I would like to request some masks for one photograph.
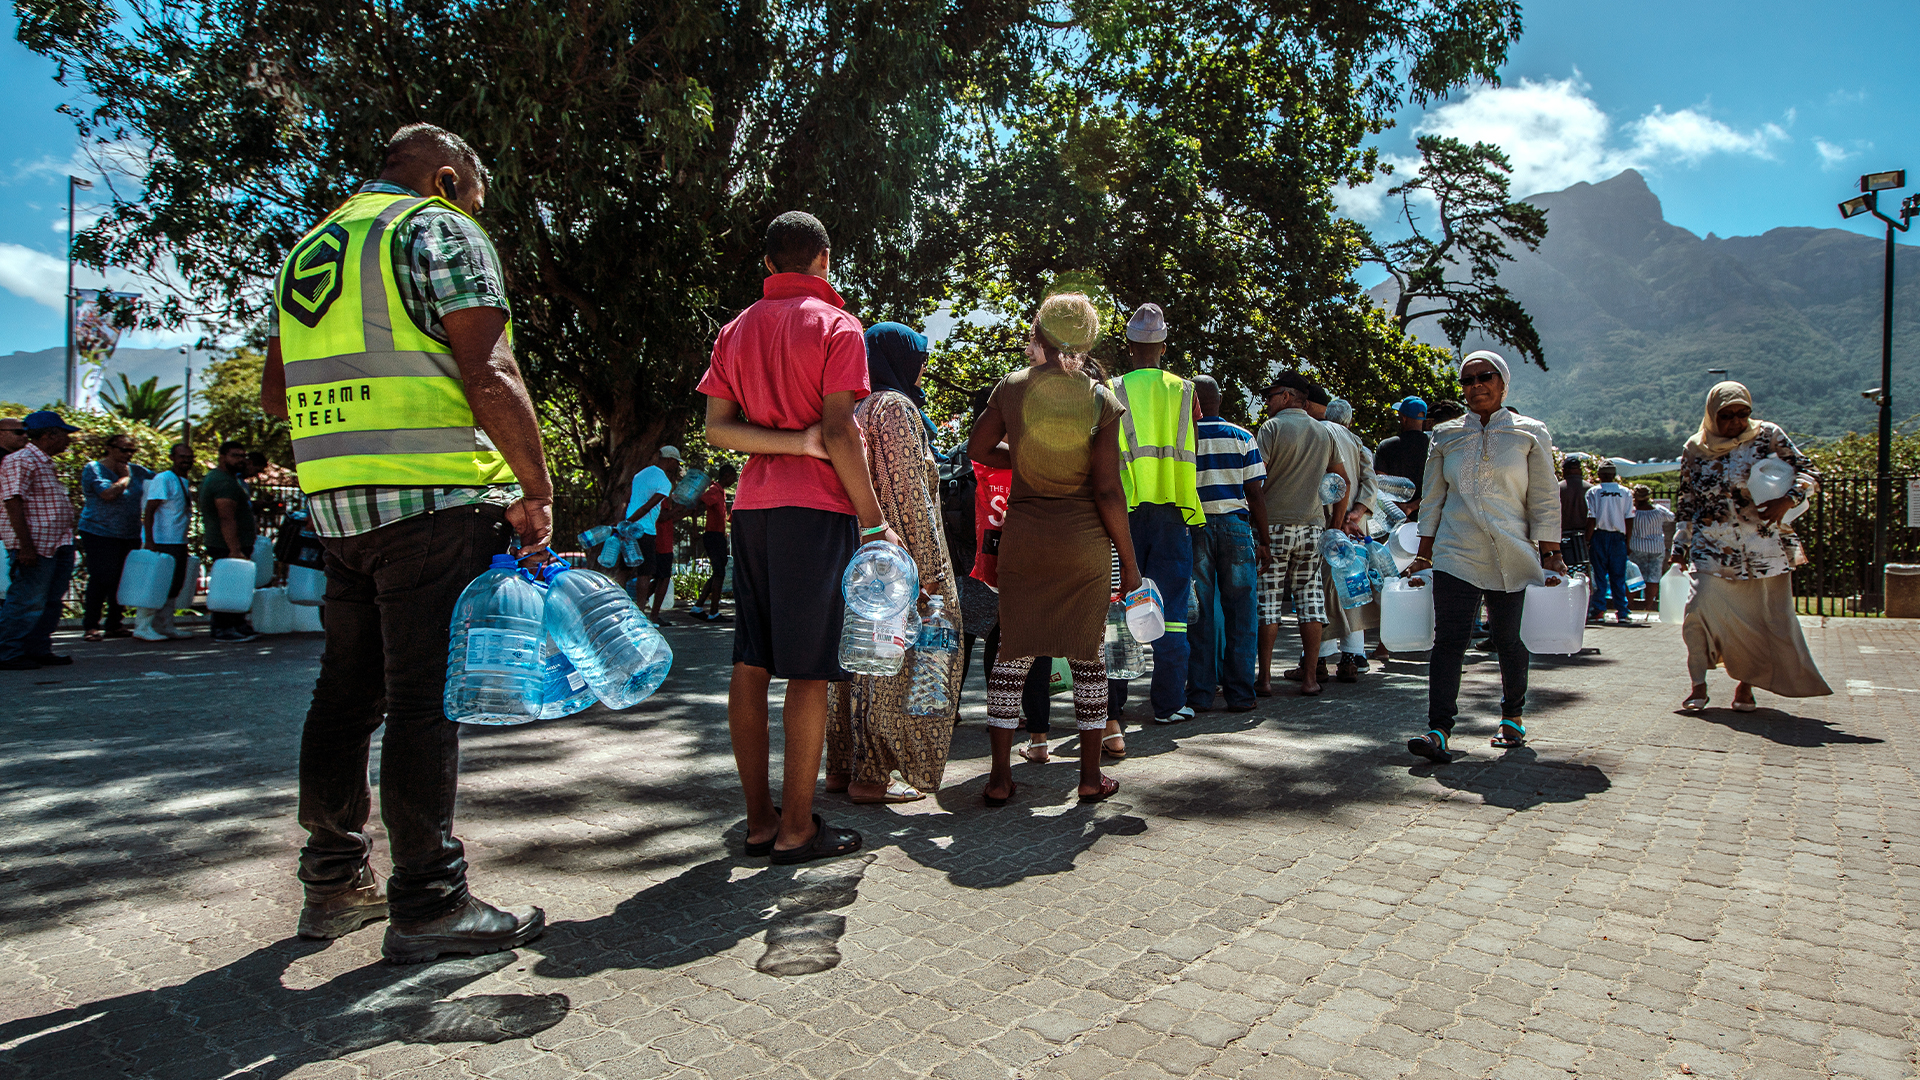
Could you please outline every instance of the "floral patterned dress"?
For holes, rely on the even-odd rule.
[[[865,433],[869,463],[881,511],[919,567],[923,592],[942,597],[948,618],[960,624],[960,604],[939,507],[939,474],[919,410],[901,393],[885,391],[864,398],[854,413]],[[826,754],[828,774],[850,775],[856,783],[885,783],[896,770],[907,783],[925,793],[939,789],[952,740],[955,716],[912,716],[906,711],[912,664],[910,660],[896,676],[856,675],[849,683],[837,684],[830,695]],[[956,650],[950,661],[949,681],[958,692],[962,654]]]

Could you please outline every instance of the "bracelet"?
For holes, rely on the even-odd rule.
[[[861,538],[881,535],[890,527],[884,520],[880,524],[870,528],[862,528],[860,531]]]

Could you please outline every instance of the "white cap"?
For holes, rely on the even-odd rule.
[[[1162,308],[1155,303],[1147,303],[1140,306],[1128,321],[1126,328],[1126,336],[1129,341],[1144,343],[1160,343],[1166,340],[1168,329]]]
[[[681,460],[681,453],[677,448],[669,445],[661,447],[658,451],[660,458],[677,461]]]

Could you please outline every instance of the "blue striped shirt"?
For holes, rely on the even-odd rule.
[[[1216,417],[1203,417],[1197,424],[1198,492],[1204,512],[1209,515],[1224,514],[1249,514],[1249,509],[1244,486],[1248,481],[1265,479],[1266,471],[1262,456],[1251,434],[1246,430]]]

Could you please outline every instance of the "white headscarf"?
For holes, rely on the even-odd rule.
[[[1507,385],[1511,384],[1510,370],[1507,362],[1497,353],[1487,350],[1478,350],[1463,357],[1459,365],[1458,371],[1462,373],[1467,365],[1477,360],[1486,361],[1496,369],[1503,383]]]

